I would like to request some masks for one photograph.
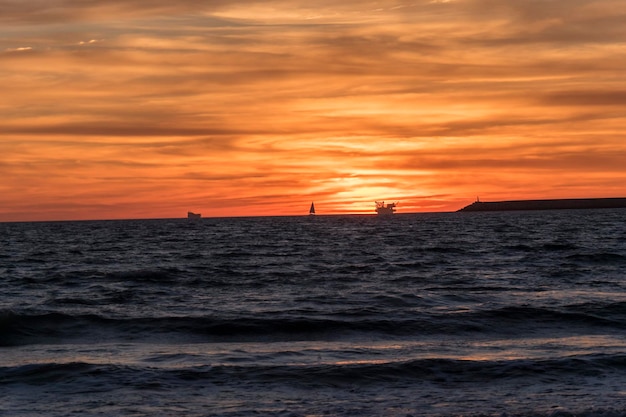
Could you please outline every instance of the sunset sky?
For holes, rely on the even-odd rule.
[[[398,212],[455,211],[479,198],[484,201],[526,198],[626,197],[626,0],[424,0],[420,1],[182,0],[0,0],[0,221],[185,217],[188,209],[208,216],[305,215],[312,200],[319,214],[374,213],[374,200],[399,201]]]

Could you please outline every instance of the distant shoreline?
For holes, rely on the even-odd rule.
[[[535,200],[518,200],[490,202],[483,202],[477,201],[457,211],[459,212],[496,211],[536,210],[552,210],[575,209],[589,209],[612,208],[626,208],[626,198],[585,198],[583,199],[557,199]]]

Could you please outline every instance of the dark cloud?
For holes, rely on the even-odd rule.
[[[38,24],[47,23],[58,23],[81,20],[94,21],[113,16],[120,18],[175,14],[183,13],[217,7],[225,2],[180,0],[174,3],[165,1],[127,0],[113,0],[105,2],[94,0],[39,0],[24,2],[18,2],[10,0],[0,0],[0,21],[16,24],[34,23]]]
[[[503,22],[496,30],[476,31],[468,41],[495,45],[554,44],[578,46],[588,43],[622,43],[626,37],[626,29],[623,24],[626,13],[626,4],[620,1],[577,0],[567,1],[526,0],[512,1],[483,0],[470,0],[461,4],[466,3],[473,21],[482,20],[491,21],[498,18]]]
[[[16,126],[18,127],[7,126],[2,128],[6,134],[25,134],[32,135],[36,134],[57,135],[69,135],[111,137],[156,137],[215,135],[224,135],[228,136],[245,134],[246,133],[260,133],[257,131],[251,132],[244,129],[224,129],[212,127],[202,128],[145,125],[144,126],[128,125],[117,123],[95,123],[73,124],[68,124],[41,125],[35,126]]]
[[[626,90],[608,90],[604,91],[600,90],[590,90],[586,91],[563,91],[548,93],[539,97],[540,102],[544,104],[562,106],[592,107],[596,106],[607,107],[619,107],[626,108]]]

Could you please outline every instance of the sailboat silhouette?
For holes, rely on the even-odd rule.
[[[309,215],[315,215],[315,209],[314,204],[312,201],[309,211]]]

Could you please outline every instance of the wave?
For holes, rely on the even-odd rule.
[[[568,261],[580,263],[584,264],[588,264],[595,265],[593,264],[607,265],[607,264],[611,265],[615,264],[620,265],[626,263],[626,256],[617,253],[607,252],[598,252],[596,253],[578,253],[567,256],[566,258]]]
[[[626,369],[626,354],[613,355],[596,354],[537,360],[521,359],[492,361],[447,359],[438,358],[378,363],[335,364],[235,365],[207,365],[175,368],[169,367],[164,368],[109,364],[94,364],[81,362],[33,364],[0,368],[0,385],[21,383],[36,385],[69,381],[85,380],[96,377],[101,381],[109,379],[111,384],[172,384],[198,380],[220,384],[256,383],[261,384],[294,384],[311,387],[326,386],[338,387],[384,383],[428,382],[449,387],[465,384],[486,384],[525,379],[533,380],[548,375],[555,380],[567,377],[602,378],[622,374]]]
[[[100,342],[108,340],[149,341],[160,339],[209,342],[270,340],[333,340],[363,334],[374,336],[420,337],[426,335],[457,335],[470,333],[493,334],[521,334],[528,331],[559,329],[587,329],[594,328],[620,330],[626,329],[626,303],[617,302],[603,305],[591,304],[578,304],[556,309],[521,306],[512,306],[494,309],[456,312],[416,312],[409,308],[373,307],[350,308],[326,313],[312,309],[296,310],[255,314],[243,313],[236,316],[164,317],[109,317],[93,314],[73,314],[55,312],[43,313],[19,313],[10,311],[0,312],[0,346],[13,346],[29,344],[62,343],[82,340]]]
[[[205,416],[210,408],[212,415],[236,416],[261,415],[283,416],[330,415],[342,416],[367,415],[454,417],[625,417],[626,413],[619,389],[626,362],[624,355],[587,355],[535,361],[531,360],[478,361],[439,359],[431,359],[365,364],[210,365],[167,367],[82,362],[44,363],[0,368],[0,392],[9,392],[5,406],[7,412],[22,416],[27,409],[33,415],[61,416],[94,414],[121,415],[179,415]]]

